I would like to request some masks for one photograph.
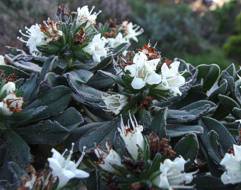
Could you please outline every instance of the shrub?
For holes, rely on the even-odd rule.
[[[157,45],[162,51],[170,53],[168,56],[171,56],[172,52],[177,51],[181,52],[198,53],[203,50],[204,50],[203,41],[200,34],[200,27],[198,23],[199,18],[192,11],[188,6],[184,4],[176,5],[175,6],[171,5],[148,4],[145,6],[143,6],[144,2],[142,1],[135,1],[132,3],[133,11],[133,19],[140,25],[145,29],[145,40],[143,41],[149,40],[155,44],[157,41]]]
[[[237,35],[231,36],[225,44],[224,46],[224,50],[227,56],[231,57],[232,58],[236,61],[238,62],[239,61],[240,63],[241,59],[241,34],[239,35]]]

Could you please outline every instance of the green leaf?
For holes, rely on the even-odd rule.
[[[70,107],[61,114],[55,118],[53,119],[69,130],[72,130],[76,128],[80,125],[84,123],[85,122],[83,117],[74,107]]]
[[[209,131],[214,130],[219,135],[220,143],[221,144],[223,149],[224,149],[224,152],[226,152],[234,145],[232,144],[236,144],[236,142],[232,135],[230,133],[225,126],[216,120],[212,118],[208,117],[203,117],[202,120],[202,125]]]
[[[25,167],[30,163],[31,159],[30,149],[26,142],[16,133],[12,130],[9,130],[5,131],[4,137],[6,140],[7,151],[6,156],[8,159],[8,161],[13,161],[17,163],[22,167]]]
[[[42,119],[48,118],[52,116],[55,116],[62,112],[68,107],[71,97],[71,93],[70,89],[64,86],[57,86],[48,91],[33,102],[24,109],[28,109],[35,108],[42,106],[47,106],[47,107],[44,112],[39,113],[35,118],[36,121],[38,121]]]
[[[67,138],[69,134],[69,130],[56,121],[46,120],[33,125],[22,128],[19,128],[16,130],[20,136],[21,135],[29,144],[45,144],[54,145],[58,144],[62,142]]]
[[[233,190],[234,188],[234,186],[232,185],[224,185],[219,177],[208,176],[208,175],[206,176],[202,176],[195,178],[193,182],[195,185],[197,189],[198,190],[215,190],[213,189],[218,190]]]
[[[65,74],[64,75],[67,79],[72,81],[72,83],[77,83],[75,82],[79,83],[77,82],[81,83],[85,83],[84,84],[88,82],[89,80],[93,75],[93,73],[87,70],[84,70],[80,69],[78,70],[72,71]]]
[[[213,117],[217,119],[222,119],[224,118],[231,113],[234,107],[238,107],[238,108],[240,107],[238,103],[234,100],[231,98],[227,96],[219,94],[221,95],[218,96],[219,102],[218,108],[217,108],[215,113],[214,113]]]
[[[189,160],[194,161],[196,159],[199,149],[199,145],[197,137],[195,134],[189,134],[179,140],[176,145],[174,150],[176,151],[177,155],[181,155],[185,160],[191,159]]]
[[[220,67],[218,65],[214,64],[202,64],[197,67],[198,71],[198,79],[203,81],[203,87],[204,91],[206,91],[210,89],[217,80],[219,76],[220,72]]]
[[[193,133],[198,134],[202,134],[203,132],[203,127],[200,125],[186,125],[178,124],[176,125],[172,124],[168,124],[167,127],[167,136],[172,137],[176,137],[183,136],[187,134],[191,134]]]
[[[71,83],[71,81],[69,81],[69,83],[71,87],[74,92],[73,96],[76,101],[85,105],[90,106],[95,109],[97,108],[102,109],[104,104],[103,99],[102,101],[102,96],[105,95],[105,92],[103,92],[94,88],[88,86],[83,84]]]
[[[101,146],[104,146],[106,142],[111,142],[111,144],[114,144],[114,138],[115,134],[117,131],[117,122],[120,120],[115,120],[111,121],[105,122],[96,127],[89,131],[79,139],[79,150],[82,150],[83,146],[85,146],[89,148],[93,148],[95,143]]]
[[[195,102],[188,105],[179,109],[180,110],[168,110],[168,116],[167,114],[168,123],[185,123],[197,120],[198,119],[202,116],[209,114],[214,111],[215,111],[216,107],[216,104],[210,101],[206,100],[202,100]]]
[[[223,80],[223,82],[218,86],[217,82],[214,87],[215,88],[209,89],[211,90],[207,92],[207,94],[210,100],[214,102],[218,102],[218,95],[220,94],[224,94],[226,93],[228,88],[228,84],[227,80]]]
[[[166,127],[167,110],[165,107],[164,109],[160,109],[158,112],[157,111],[153,117],[153,119],[151,123],[150,129],[154,131],[158,134],[160,138],[166,137],[167,136]]]

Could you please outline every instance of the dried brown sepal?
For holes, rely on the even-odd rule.
[[[15,73],[10,74],[6,76],[4,72],[5,71],[0,70],[0,79],[5,83],[9,82],[13,82],[17,80],[17,77]]]
[[[43,21],[43,22],[40,27],[41,31],[48,37],[47,42],[55,41],[59,40],[59,39],[62,35],[62,33],[59,29],[58,31],[59,23],[54,21],[49,18],[48,19],[47,21]]]
[[[5,78],[6,82],[13,82],[17,80],[17,77],[15,73],[13,73],[11,74],[6,77]]]
[[[52,176],[50,170],[46,169],[43,170],[39,172],[36,171],[32,165],[30,165],[26,168],[26,172],[28,173],[28,176],[24,176],[22,179],[22,183],[20,187],[16,190],[29,190],[30,188],[36,190],[53,190],[56,185],[57,179],[57,178]]]
[[[135,52],[131,51],[128,51],[126,55],[121,58],[119,64],[121,68],[123,68],[127,66],[128,65],[132,65],[133,63],[133,59],[135,55]]]
[[[14,113],[18,113],[22,111],[23,98],[21,97],[18,98],[3,100],[3,103],[5,103],[10,111]]]
[[[173,60],[166,58],[164,60],[164,64],[165,62],[167,66],[170,66],[172,64]]]
[[[118,26],[117,23],[116,19],[110,19],[109,18],[108,25],[110,29],[110,31],[104,33],[104,36],[107,38],[115,38],[118,32],[117,27]]]
[[[158,135],[155,133],[153,132],[148,135],[148,140],[150,145],[150,149],[153,156],[154,155],[157,153],[161,153],[164,156],[168,158],[174,158],[176,155],[176,153],[169,144],[169,140],[165,138],[160,139]]]
[[[154,98],[152,96],[149,96],[145,97],[145,98],[140,104],[140,108],[143,109],[148,109],[151,103]]]
[[[144,163],[145,165],[144,161],[135,161],[129,158],[124,158],[123,161],[123,163],[128,170],[133,172],[134,173],[135,173],[139,174],[143,172],[144,168]]]
[[[74,43],[79,44],[81,44],[85,42],[86,38],[86,34],[82,28],[81,28],[79,32],[75,34],[74,41]]]
[[[156,59],[162,58],[161,57],[160,52],[159,52],[154,48],[150,46],[152,45],[148,44],[145,44],[139,51],[143,52],[147,56],[149,60]]]

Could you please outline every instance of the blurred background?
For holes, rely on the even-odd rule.
[[[233,62],[237,64],[241,64],[241,0],[0,0],[0,55],[6,51],[5,45],[11,46],[22,47],[22,44],[17,40],[18,30],[35,23],[39,23],[49,17],[54,17],[58,5],[63,3],[72,10],[76,10],[78,6],[86,5],[95,6],[103,11],[100,17],[100,21],[104,21],[107,19],[127,20],[132,21],[144,28],[145,32],[141,37],[139,43],[135,46],[140,47],[145,43],[150,42],[157,45],[158,49],[161,50],[163,56],[170,58],[179,57],[195,65],[202,64],[209,64],[214,63],[218,64],[223,68]]]

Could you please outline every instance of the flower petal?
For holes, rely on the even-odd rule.
[[[133,88],[138,90],[143,88],[145,85],[145,81],[141,78],[137,78],[135,77],[132,82],[131,85]]]
[[[161,83],[162,79],[162,77],[158,74],[154,72],[152,73],[147,77],[146,82],[150,85],[158,84]]]

